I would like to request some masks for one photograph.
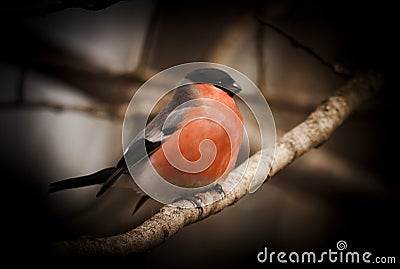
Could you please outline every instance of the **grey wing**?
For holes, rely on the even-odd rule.
[[[146,157],[151,154],[160,147],[162,141],[157,141],[153,142],[144,138],[144,131],[141,131],[130,144],[125,152],[123,157],[118,161],[117,167],[127,167],[127,163],[130,166],[134,165],[138,163]]]
[[[123,173],[127,173],[128,167],[136,166],[144,161],[161,146],[163,139],[175,132],[179,123],[183,120],[186,113],[189,108],[195,104],[192,102],[186,102],[192,99],[196,90],[192,85],[184,85],[177,88],[174,95],[171,100],[163,110],[146,126],[145,130],[142,131],[134,138],[125,151],[124,155],[116,165],[116,172],[104,183],[97,196],[99,196],[112,186]]]
[[[193,102],[186,102],[192,99],[194,88],[190,85],[184,85],[177,89],[172,99],[162,111],[146,126],[145,130],[141,131],[132,141],[124,153],[124,157],[121,158],[116,167],[128,166],[127,165],[131,166],[135,165],[157,150],[162,145],[162,140],[166,138],[178,129],[179,122],[182,122],[188,110],[196,104]]]

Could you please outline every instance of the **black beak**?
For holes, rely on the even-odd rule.
[[[237,94],[242,90],[240,86],[235,82],[234,84],[233,82],[231,89],[228,90],[230,90],[235,94]]]
[[[242,90],[240,86],[236,83],[236,82],[228,86],[224,85],[223,86],[221,85],[215,84],[213,85],[220,89],[228,93],[228,95],[232,97],[237,94]]]

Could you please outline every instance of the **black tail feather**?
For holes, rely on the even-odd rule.
[[[146,195],[142,195],[144,196],[141,196],[139,200],[136,204],[134,209],[132,213],[132,217],[142,206],[150,197]]]
[[[123,167],[117,167],[119,168],[115,168],[111,175],[108,177],[99,191],[96,195],[96,197],[98,197],[100,196],[110,188],[114,183],[121,175],[124,172],[125,168]]]
[[[63,190],[77,188],[87,186],[104,183],[105,182],[112,176],[114,172],[118,170],[118,169],[114,167],[110,167],[99,171],[95,173],[84,176],[72,178],[67,179],[51,183],[48,190],[50,194],[51,193]]]

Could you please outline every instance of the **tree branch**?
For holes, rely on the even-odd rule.
[[[4,102],[0,102],[0,110],[11,109],[45,109],[56,112],[61,112],[70,111],[89,114],[94,117],[109,119],[119,119],[119,120],[123,119],[124,114],[119,114],[111,108],[109,109],[99,106],[85,105],[65,104],[48,101],[22,101],[21,102],[19,98],[14,101]]]
[[[126,255],[146,251],[163,243],[185,226],[203,219],[222,210],[238,201],[247,194],[257,168],[261,152],[258,152],[249,158],[247,170],[239,183],[232,191],[224,195],[214,189],[206,192],[197,194],[195,198],[202,207],[196,208],[191,201],[185,200],[179,201],[171,205],[164,206],[160,211],[137,228],[122,234],[109,237],[58,242],[50,248],[60,254],[69,255]],[[308,151],[319,146],[327,140],[335,129],[363,102],[382,87],[383,79],[379,73],[369,72],[354,77],[327,100],[322,102],[309,116],[306,120],[295,127],[278,140],[272,168],[268,176],[272,176]],[[227,179],[228,181],[238,177],[238,168],[234,170]],[[211,199],[219,201],[207,205]],[[263,168],[264,159],[259,165]]]
[[[314,58],[323,65],[330,69],[334,73],[341,76],[348,77],[351,75],[351,72],[346,68],[339,64],[333,64],[329,62],[322,57],[311,48],[307,46],[302,44],[289,34],[278,27],[270,23],[259,18],[258,17],[258,22],[262,25],[266,26],[272,29],[281,35],[287,38],[287,39],[294,47],[299,48],[303,50]]]
[[[45,1],[23,1],[19,1],[17,5],[12,5],[11,8],[6,6],[7,10],[13,12],[17,14],[38,15],[42,15],[42,16],[70,8],[80,8],[91,11],[98,11],[109,7],[123,0],[47,0]]]

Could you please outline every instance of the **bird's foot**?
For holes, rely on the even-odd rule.
[[[225,198],[226,196],[226,195],[225,191],[224,191],[222,186],[218,183],[214,186],[214,189],[223,197],[221,198]]]
[[[173,203],[183,200],[186,200],[191,202],[194,206],[195,207],[200,211],[200,215],[204,214],[203,213],[203,207],[201,198],[196,195],[194,196],[189,196],[181,197],[173,201]]]

